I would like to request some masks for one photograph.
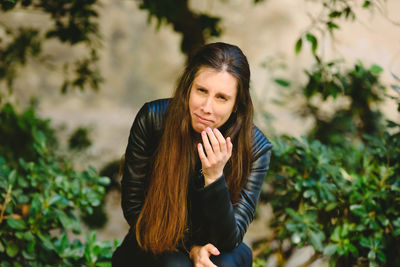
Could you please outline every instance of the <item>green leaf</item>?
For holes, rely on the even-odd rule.
[[[274,82],[279,85],[283,87],[288,87],[290,86],[290,82],[284,79],[277,78],[273,80],[275,81]]]
[[[23,239],[23,232],[15,232],[15,237],[16,235],[17,239]]]
[[[339,242],[341,238],[340,239],[340,235],[341,227],[340,226],[336,226],[330,238],[332,241]]]
[[[311,33],[307,33],[306,35],[306,39],[312,44],[312,53],[315,54],[316,52],[316,50],[318,46],[318,41],[316,37],[312,34]]]
[[[310,236],[309,234],[310,240],[310,242],[313,247],[318,251],[323,251],[324,247],[323,249],[322,241],[323,242],[325,238],[325,236],[322,232],[318,232],[310,231]]]
[[[400,218],[395,219],[397,220],[392,221],[392,224],[398,228],[400,228]]]
[[[35,237],[33,235],[30,231],[26,231],[25,233],[24,231],[23,238],[30,243],[35,241]]]
[[[375,74],[379,74],[383,72],[383,71],[382,67],[381,67],[377,65],[372,65],[370,69],[370,73],[371,72]]]
[[[366,210],[364,206],[357,204],[355,204],[350,206],[350,211],[354,214],[360,217],[364,217],[368,215]]]
[[[296,43],[295,46],[295,50],[296,54],[299,54],[302,48],[302,38],[299,38]]]
[[[81,229],[79,221],[74,214],[71,213],[67,215],[64,211],[60,210],[57,210],[56,213],[58,218],[62,225],[65,229],[70,229],[77,233],[80,232]]]
[[[100,185],[107,186],[109,185],[111,181],[109,177],[103,176],[102,176],[98,178],[98,182]]]
[[[41,234],[42,233],[39,233],[37,234],[40,240],[41,240],[44,247],[50,250],[53,250],[54,248],[54,246],[52,242],[51,243],[51,239],[50,236]]]
[[[0,253],[3,253],[5,250],[3,243],[0,241]]]
[[[15,219],[11,217],[10,216],[7,220],[7,224],[12,228],[16,230],[24,230],[26,227],[26,225],[24,221],[20,219]]]
[[[36,254],[32,251],[33,252],[29,252],[25,250],[23,250],[22,253],[22,255],[25,259],[30,260],[34,260],[36,258]]]
[[[336,253],[336,252],[338,245],[336,244],[330,244],[324,248],[323,253],[326,256],[331,256]]]
[[[379,251],[381,250],[377,251],[377,256],[378,260],[382,262],[386,262],[386,258],[385,254],[381,251]]]
[[[37,131],[33,131],[33,137],[35,141],[34,147],[35,146],[37,150],[38,148],[38,152],[42,152],[45,151],[46,147],[46,137],[44,133],[40,130],[35,130]]]
[[[342,13],[336,10],[334,11],[332,11],[329,15],[330,18],[335,18],[340,17]]]
[[[8,178],[9,184],[14,185],[16,181],[17,175],[17,174],[16,170],[12,170],[9,175]]]
[[[371,4],[372,3],[368,0],[364,1],[362,8],[363,7],[364,8],[368,8]]]
[[[368,254],[368,259],[371,260],[375,260],[376,256],[376,254],[374,250],[370,250]]]
[[[313,196],[315,196],[315,192],[311,189],[306,190],[303,194],[304,199],[305,198],[309,198]]]
[[[19,250],[18,246],[16,244],[9,242],[11,243],[8,243],[6,250],[7,255],[12,258],[16,256],[18,254]]]
[[[18,194],[17,199],[18,204],[25,204],[29,202],[30,200],[29,196],[25,195],[19,195]]]
[[[334,29],[339,29],[340,27],[335,23],[331,21],[329,21],[326,23],[330,32],[331,31]]]
[[[358,256],[358,251],[356,247],[354,245],[350,244],[347,246],[349,251],[352,253],[355,258],[359,257]]]
[[[364,247],[368,248],[372,245],[371,244],[370,240],[364,237],[361,237],[360,244],[363,248]]]
[[[378,217],[377,217],[380,222],[381,222],[383,226],[387,227],[389,224],[389,219],[387,218],[383,215],[378,215]]]

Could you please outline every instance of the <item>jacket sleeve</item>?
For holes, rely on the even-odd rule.
[[[253,159],[250,172],[247,183],[241,192],[237,203],[232,205],[228,188],[223,175],[213,183],[198,191],[198,195],[202,204],[202,212],[205,220],[208,224],[210,242],[214,244],[217,248],[223,251],[229,251],[235,248],[241,243],[249,225],[253,220],[262,185],[268,169],[269,165],[272,145],[257,128],[255,131],[256,147],[253,146]]]
[[[148,104],[146,103],[138,112],[131,128],[125,155],[125,160],[121,183],[121,203],[124,216],[130,226],[134,227],[143,204],[144,200],[146,184],[146,176],[149,175],[149,167],[151,156],[151,149],[149,149],[149,138],[151,138],[148,124],[149,124],[148,118]]]

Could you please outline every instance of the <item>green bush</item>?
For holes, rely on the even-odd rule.
[[[274,141],[274,159],[271,163],[272,183],[274,190],[271,202],[276,218],[273,226],[277,227],[279,240],[290,239],[291,243],[297,246],[312,245],[319,255],[330,256],[331,265],[342,266],[348,266],[368,262],[370,266],[400,266],[400,260],[400,185],[400,165],[397,161],[400,157],[400,132],[392,135],[386,133],[381,139],[368,137],[370,143],[368,147],[351,148],[346,151],[325,146],[318,141],[297,140],[293,138],[278,139]]]
[[[14,106],[9,103],[0,106],[0,154],[6,159],[8,163],[16,167],[18,163],[18,159],[22,156],[25,160],[34,161],[39,157],[37,150],[33,146],[34,141],[33,132],[39,129],[46,137],[47,147],[50,149],[57,149],[57,142],[54,131],[50,126],[50,121],[43,119],[37,117],[34,107],[30,107],[20,114],[16,111]]]
[[[379,76],[383,69],[375,64],[366,69],[361,62],[356,63],[352,69],[341,71],[341,64],[337,61],[333,61],[325,63],[321,61],[316,57],[317,61],[311,71],[306,71],[309,82],[304,86],[302,94],[307,98],[307,105],[304,112],[314,118],[315,122],[315,126],[308,135],[311,138],[315,138],[326,144],[338,146],[347,146],[347,141],[351,142],[361,138],[362,134],[381,134],[384,128],[381,111],[376,107],[383,99],[385,94],[386,88],[381,84]],[[312,101],[316,96],[324,102],[329,98],[336,100],[338,96],[347,99],[349,103],[348,106],[336,109],[332,116],[328,116],[321,111],[319,104],[313,104]]]
[[[320,128],[322,122],[317,120],[316,126],[309,138],[298,139],[284,136],[273,140],[274,150],[269,175],[273,191],[263,198],[269,199],[274,211],[275,218],[272,225],[279,240],[290,240],[292,247],[312,246],[316,252],[313,258],[325,257],[329,259],[331,266],[400,266],[400,161],[400,125],[389,120],[386,124],[372,116],[378,112],[373,110],[370,103],[378,101],[384,90],[378,79],[379,68],[374,66],[367,70],[360,63],[347,75],[334,74],[342,79],[315,79],[321,75],[320,69],[310,77],[314,84],[308,83],[306,92],[311,94],[321,94],[322,99],[335,95],[341,87],[344,91],[344,95],[351,98],[351,106],[339,114],[334,114],[324,129]],[[341,122],[351,127],[337,127]],[[333,82],[342,84],[333,89]],[[400,110],[400,98],[390,97],[398,101]],[[354,125],[357,120],[363,122],[359,125]],[[323,91],[327,88],[332,92]],[[335,121],[341,115],[340,121]],[[321,135],[321,140],[316,139]]]
[[[89,214],[101,203],[105,193],[105,188],[110,182],[109,177],[100,177],[92,166],[81,172],[74,171],[69,162],[59,159],[53,151],[48,148],[45,134],[34,127],[29,130],[33,138],[32,147],[37,156],[34,161],[29,161],[22,158],[10,165],[6,158],[0,157],[0,250],[1,266],[111,266],[110,260],[112,251],[116,244],[112,245],[108,242],[97,242],[95,233],[85,233],[86,241],[77,239],[70,241],[72,234],[81,234],[80,214]]]

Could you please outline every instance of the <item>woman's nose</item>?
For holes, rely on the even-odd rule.
[[[212,99],[208,97],[204,99],[202,107],[203,111],[203,112],[207,113],[211,113],[212,111]]]

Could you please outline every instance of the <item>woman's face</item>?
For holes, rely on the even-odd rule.
[[[201,67],[194,78],[190,91],[189,100],[189,108],[191,119],[192,128],[197,132],[200,133],[208,127],[213,128],[218,128],[224,124],[229,118],[235,106],[237,91],[237,79],[229,73],[225,71],[218,71],[212,68],[206,67]]]

